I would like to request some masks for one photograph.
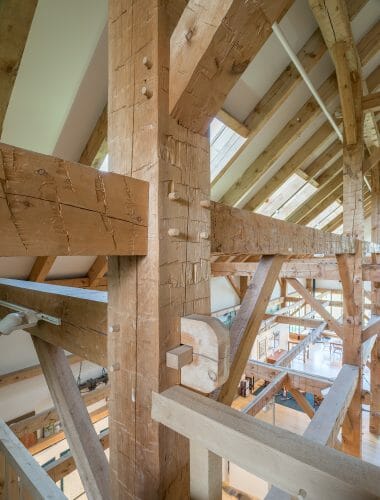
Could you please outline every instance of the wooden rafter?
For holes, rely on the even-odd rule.
[[[0,138],[2,132],[3,124],[22,57],[27,40],[34,15],[38,0],[31,0],[27,2],[20,0],[3,0],[0,5],[0,79],[1,83],[0,92]]]
[[[222,106],[228,93],[247,66],[263,45],[271,33],[271,25],[282,18],[294,0],[280,0],[268,7],[265,3],[261,4],[231,0],[222,3],[190,0],[172,34],[170,41],[170,62],[169,107],[171,115],[184,125],[196,132],[204,133],[209,123]]]
[[[251,133],[246,142],[237,152],[213,181],[212,186],[230,169],[238,157],[244,150],[276,111],[292,92],[301,82],[301,78],[293,63],[290,63],[255,107],[248,116],[245,122],[247,126],[251,129]],[[297,55],[301,63],[307,72],[310,72],[317,64],[326,51],[326,46],[319,30],[317,29],[301,49]],[[354,0],[349,3],[350,14],[351,18],[355,17],[362,7],[366,4],[366,0]]]
[[[36,260],[29,275],[28,280],[38,282],[44,282],[46,279],[54,263],[56,258],[52,256],[41,256],[36,258]]]

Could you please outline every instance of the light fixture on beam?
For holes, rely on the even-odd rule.
[[[56,317],[32,310],[19,305],[0,300],[0,306],[17,312],[10,313],[0,320],[0,335],[9,335],[14,331],[26,329],[36,326],[39,321],[45,321],[53,324],[57,326],[61,324],[61,319]]]

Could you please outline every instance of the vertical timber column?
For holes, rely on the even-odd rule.
[[[371,393],[370,420],[370,432],[376,435],[380,435],[380,336],[378,335],[372,350],[371,357],[371,362],[370,366],[371,372],[370,378],[371,382],[370,395]],[[372,186],[371,201],[372,205],[371,224],[371,241],[380,245],[380,164],[378,163],[372,170]],[[380,315],[380,282],[371,282],[371,288],[372,315]],[[373,253],[372,258],[373,263],[380,264],[380,256]]]
[[[177,372],[166,368],[164,353],[180,343],[179,318],[191,313],[210,314],[209,290],[210,224],[209,210],[201,206],[201,201],[209,199],[210,175],[208,138],[190,132],[170,119],[168,111],[169,41],[165,3],[161,0],[109,0],[109,125],[108,138],[111,170],[149,181],[149,230],[148,253],[146,257],[113,257],[109,259],[109,317],[108,353],[111,386],[110,407],[110,459],[112,499],[188,498],[189,479],[189,453],[187,440],[151,420],[152,391],[160,392],[179,381]]]
[[[343,363],[359,366],[359,376],[357,388],[350,405],[342,427],[342,451],[352,455],[361,456],[362,415],[361,402],[362,372],[361,352],[362,334],[363,304],[362,259],[362,245],[358,242],[355,255],[338,256],[338,263],[342,279],[344,308],[343,325]],[[361,106],[362,91],[360,74],[356,74],[356,79],[351,74],[351,82],[353,91],[356,122],[357,139],[355,144],[347,144],[347,138],[345,133],[343,148],[343,230],[344,234],[360,240],[364,239],[363,183],[363,159],[364,155],[363,140],[363,118]],[[341,264],[344,272],[347,280],[343,280]]]

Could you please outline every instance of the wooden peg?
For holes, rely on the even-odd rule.
[[[180,234],[180,230],[176,228],[169,228],[168,233],[168,235],[174,237],[178,237]]]
[[[180,370],[184,366],[193,362],[193,347],[186,345],[180,345],[175,348],[167,352],[166,353],[166,366],[173,369]]]
[[[148,57],[146,56],[144,56],[143,60],[143,64],[147,69],[151,69],[152,65],[152,64]]]
[[[145,86],[143,86],[141,90],[142,95],[146,96],[149,100],[152,96],[152,92]]]
[[[200,234],[200,238],[203,239],[208,240],[209,238],[209,233],[207,232],[201,232]]]
[[[175,191],[168,193],[168,198],[173,201],[179,200],[180,198],[180,196],[178,192],[173,192]]]
[[[211,203],[210,200],[201,200],[200,203],[201,207],[209,209],[211,207]]]

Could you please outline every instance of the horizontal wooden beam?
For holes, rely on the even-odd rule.
[[[42,371],[41,367],[38,363],[37,365],[30,366],[22,369],[0,375],[0,388],[25,380],[41,375]],[[79,356],[74,355],[70,355],[67,357],[69,364],[74,364],[79,362],[83,359]]]
[[[51,462],[44,466],[44,469],[48,475],[52,478],[54,482],[58,482],[72,472],[76,470],[76,464],[71,452],[70,451],[58,459]],[[105,430],[99,434],[99,439],[103,449],[109,449],[109,430]]]
[[[279,390],[281,390],[284,385],[287,378],[287,373],[284,371],[278,374],[260,393],[241,410],[243,413],[247,413],[250,415],[255,416],[266,406]]]
[[[317,254],[334,255],[338,253],[354,253],[354,240],[348,237],[329,233],[268,217],[218,203],[212,203],[211,214],[211,253],[223,255],[254,254],[310,255]]]
[[[359,371],[358,367],[344,364],[336,379],[312,420],[303,435],[304,437],[328,446],[333,447],[336,441],[340,429],[355,391],[359,375]]]
[[[338,336],[343,337],[343,327],[324,307],[297,279],[287,279],[288,283],[293,287],[295,291],[301,295],[304,299],[325,321],[330,329],[332,329]],[[324,325],[323,331],[326,325]]]
[[[191,440],[194,440],[216,455],[221,456],[253,474],[295,496],[302,490],[306,491],[309,499],[340,500],[374,499],[380,490],[380,468],[373,465],[311,441],[285,430],[266,423],[197,394],[178,385],[158,394],[153,392],[152,411],[152,418]]]
[[[114,173],[102,172],[90,167],[6,145],[0,143],[0,222],[2,229],[2,237],[0,243],[0,256],[83,255],[145,255],[147,248],[148,183]]]
[[[380,316],[376,315],[373,315],[370,320],[368,324],[366,326],[362,331],[362,342],[366,341],[370,338],[375,335],[380,335]]]
[[[363,112],[371,112],[380,111],[380,92],[374,92],[376,93],[371,93],[365,96],[363,96],[362,101],[362,106]]]
[[[19,437],[26,433],[31,433],[58,421],[59,421],[59,416],[57,411],[54,407],[37,414],[13,423],[9,427]],[[95,403],[107,398],[109,394],[109,386],[101,387],[89,392],[82,394],[83,401],[86,406],[90,406]]]
[[[309,392],[318,396],[322,395],[321,391],[331,386],[334,381],[334,379],[323,377],[305,372],[302,372],[285,367],[274,365],[256,360],[249,360],[245,372],[246,376],[254,377],[257,381],[261,379],[270,382],[278,375],[278,373],[286,371],[288,378],[290,384],[297,389],[304,392]]]
[[[317,339],[323,332],[327,326],[327,322],[321,322],[319,327],[315,328],[301,341],[286,353],[277,360],[276,366],[288,366],[297,355],[305,350],[310,344],[315,343]]]
[[[322,257],[318,258],[292,259],[284,263],[279,277],[286,278],[321,279],[339,281],[340,279],[337,263],[335,258],[326,258]],[[211,272],[215,276],[223,276],[228,274],[245,275],[251,275],[257,268],[257,262],[211,262]],[[363,264],[362,272],[364,281],[379,281],[380,275],[380,267],[376,264]]]
[[[31,334],[83,358],[103,366],[107,366],[107,294],[99,291],[65,287],[35,283],[27,281],[0,279],[0,299],[8,302],[50,315],[61,319],[61,325],[57,326],[41,320],[38,325],[28,330]],[[5,315],[11,311],[1,307],[1,314]]]

